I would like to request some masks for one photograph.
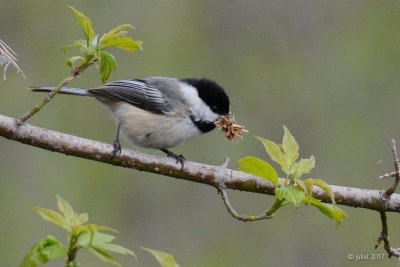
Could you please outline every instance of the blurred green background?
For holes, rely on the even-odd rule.
[[[69,73],[64,61],[71,53],[64,55],[59,49],[81,37],[82,33],[67,5],[72,5],[89,16],[97,32],[104,32],[121,23],[131,23],[137,28],[129,35],[144,42],[144,50],[133,55],[116,50],[118,67],[109,80],[154,76],[189,77],[210,77],[225,87],[231,98],[231,108],[239,123],[244,124],[250,131],[240,143],[229,143],[218,130],[182,145],[172,151],[184,154],[188,160],[220,165],[226,156],[232,158],[230,168],[237,169],[237,159],[247,155],[265,157],[265,153],[253,134],[280,141],[283,133],[282,125],[286,125],[298,140],[303,158],[315,155],[317,165],[311,176],[322,178],[332,184],[374,189],[387,188],[390,182],[377,180],[378,176],[393,169],[390,147],[390,138],[400,139],[399,123],[400,119],[399,91],[400,77],[400,1],[260,1],[215,1],[207,0],[185,1],[53,1],[47,0],[25,1],[0,1],[0,37],[19,54],[19,63],[29,78],[21,83],[10,66],[7,80],[0,83],[0,114],[19,116],[44,96],[25,90],[30,85],[53,85]],[[172,253],[182,266],[394,266],[396,259],[349,261],[347,254],[385,253],[381,247],[377,252],[373,248],[380,229],[379,213],[367,210],[342,207],[351,216],[337,230],[334,223],[311,208],[286,208],[281,210],[273,220],[250,223],[242,223],[230,217],[215,189],[207,186],[103,164],[38,149],[0,138],[0,250],[1,266],[17,266],[34,243],[47,234],[52,234],[65,241],[64,233],[42,219],[29,208],[31,204],[55,209],[56,194],[60,194],[78,210],[88,212],[92,222],[113,227],[120,231],[117,242],[135,251],[139,258],[138,262],[126,257],[117,257],[127,266],[158,266],[153,257],[138,248],[144,246]],[[104,108],[92,99],[59,96],[28,122],[42,127],[101,141],[111,143],[115,133],[115,127]],[[240,213],[259,213],[273,202],[269,196],[229,191],[231,201]],[[71,86],[94,87],[100,85],[97,70],[91,69]],[[400,244],[399,214],[389,214],[390,234],[393,247]],[[107,266],[82,252],[80,258],[83,266]],[[162,156],[161,151],[144,151]],[[63,266],[61,261],[47,266]]]

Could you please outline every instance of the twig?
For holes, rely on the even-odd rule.
[[[396,190],[400,180],[399,165],[399,160],[398,158],[396,144],[394,138],[391,141],[391,147],[395,172],[386,174],[381,176],[380,178],[396,177],[392,186],[382,193],[382,199],[384,206],[388,202],[393,195]],[[389,240],[388,230],[388,226],[386,212],[383,210],[379,211],[382,228],[380,235],[378,237],[375,247],[377,249],[381,242],[384,241],[384,248],[388,254],[389,257],[395,256],[396,257],[400,257],[400,248],[391,248]]]
[[[73,78],[74,80],[74,76],[72,76],[67,78],[60,82],[61,83],[57,86],[50,92],[45,96],[39,104],[33,106],[33,108],[24,114],[17,118],[17,120],[18,124],[22,124],[24,123],[31,117],[38,112],[49,102],[58,94],[62,87],[69,83]]]
[[[49,102],[58,94],[62,87],[66,85],[81,74],[90,66],[94,64],[97,60],[92,60],[92,58],[89,58],[89,60],[82,63],[80,66],[73,70],[72,74],[73,75],[64,79],[50,92],[45,96],[39,104],[33,106],[32,109],[27,112],[19,117],[18,116],[17,123],[21,125],[27,121],[27,120],[38,112]]]
[[[377,249],[382,241],[384,242],[384,248],[388,254],[389,257],[395,256],[396,257],[400,257],[400,248],[391,248],[389,240],[388,231],[388,227],[386,213],[382,211],[380,213],[380,217],[382,225],[382,228],[381,233],[378,237],[375,247],[375,249]]]
[[[230,203],[226,192],[226,188],[222,183],[218,188],[218,193],[221,194],[221,197],[228,211],[232,216],[232,217],[242,221],[244,222],[251,221],[255,221],[260,220],[269,219],[273,218],[273,215],[268,215],[268,211],[263,213],[264,214],[256,215],[241,215],[236,211],[234,209]]]
[[[396,144],[394,139],[392,139],[391,142],[391,146],[393,157],[394,166],[395,170],[394,174],[395,180],[392,186],[387,189],[382,195],[383,199],[389,199],[394,192],[395,192],[400,181],[400,176],[399,169],[400,169],[398,156],[397,155],[397,151]]]
[[[396,172],[390,172],[388,173],[387,173],[383,175],[379,176],[379,179],[385,179],[389,178],[396,177]]]
[[[226,168],[227,168],[230,161],[230,158],[229,157],[225,157],[224,163],[221,165],[221,167]]]
[[[121,154],[113,158],[111,152],[113,149],[112,145],[99,142],[38,127],[28,124],[18,125],[15,119],[0,114],[0,136],[26,144],[44,149],[78,157],[110,164],[177,178],[193,182],[197,182],[209,185],[218,189],[219,184],[224,184],[226,188],[264,194],[273,195],[275,188],[273,184],[257,177],[241,172],[232,170],[218,166],[214,166],[192,162],[186,162],[185,167],[182,171],[180,165],[168,158],[145,154],[134,151],[123,149]],[[381,200],[381,191],[358,188],[331,185],[337,204],[380,211],[395,212],[400,212],[400,194],[393,194],[390,199],[383,204]],[[330,198],[324,191],[315,187],[313,189],[313,196],[326,203],[330,203]],[[283,183],[285,179],[280,179],[278,183]]]

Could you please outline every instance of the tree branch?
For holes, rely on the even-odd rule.
[[[181,166],[171,159],[142,153],[125,149],[123,149],[120,155],[113,157],[111,152],[113,148],[112,145],[99,142],[38,127],[28,124],[18,125],[15,119],[0,114],[0,136],[26,144],[44,149],[78,157],[84,158],[118,166],[159,174],[189,181],[206,184],[215,187],[217,190],[222,183],[226,188],[250,192],[274,195],[274,188],[273,184],[254,176],[241,172],[228,169],[224,167],[201,164],[193,162],[186,162],[184,169],[180,170]],[[372,190],[331,185],[337,204],[380,211],[396,212],[400,212],[400,194],[393,194],[389,200],[385,201],[381,197],[382,192],[378,190]],[[330,198],[320,188],[314,188],[313,191],[314,196],[324,202],[330,203]]]

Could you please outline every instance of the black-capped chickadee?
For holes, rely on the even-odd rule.
[[[59,93],[73,95],[94,97],[110,109],[114,119],[118,125],[117,135],[113,143],[114,148],[113,155],[121,152],[119,137],[120,130],[129,141],[141,147],[159,149],[181,164],[183,169],[185,158],[170,151],[168,149],[216,128],[214,122],[222,115],[228,115],[230,103],[229,98],[222,87],[214,81],[207,79],[179,79],[163,77],[153,77],[144,79],[121,80],[109,83],[97,88],[89,89],[63,87]],[[42,92],[51,91],[55,87],[31,87],[31,91]]]

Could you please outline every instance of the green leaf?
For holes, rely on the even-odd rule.
[[[278,176],[276,171],[275,170],[269,163],[255,157],[249,156],[248,156],[239,160],[240,170],[247,173],[255,175],[273,183],[276,188],[278,184]]]
[[[97,59],[98,59],[98,55],[95,47],[90,47],[90,46],[88,47],[84,47],[80,48],[80,53],[86,56],[85,57],[85,58],[92,57],[92,56],[96,58]]]
[[[83,57],[79,56],[74,56],[70,58],[66,61],[67,66],[72,67],[76,61],[81,60],[83,60]]]
[[[289,176],[292,179],[298,179],[305,173],[309,173],[315,166],[315,160],[314,156],[311,156],[310,159],[302,159],[298,162],[294,163],[290,169]]]
[[[257,136],[255,136],[257,139],[261,141],[265,148],[267,153],[270,157],[271,159],[277,163],[282,167],[283,162],[284,160],[284,156],[280,147],[274,142],[270,140]]]
[[[117,254],[130,255],[135,258],[137,257],[132,251],[122,246],[111,243],[115,238],[115,237],[111,235],[98,232],[93,233],[93,234],[89,232],[85,232],[79,236],[78,241],[77,239],[76,245],[82,247],[86,248],[87,250],[101,259],[106,262],[112,263],[119,266],[121,265],[107,252],[119,253]]]
[[[335,197],[333,192],[330,186],[324,180],[320,179],[316,179],[308,178],[310,179],[305,179],[304,182],[321,188],[326,194],[330,197],[331,201],[332,204],[335,205]]]
[[[310,173],[311,171],[315,166],[315,158],[313,155],[308,159],[302,159],[299,161],[304,161],[304,165],[305,165],[304,169],[304,173]]]
[[[116,62],[115,57],[111,54],[105,51],[101,51],[99,52],[100,58],[100,76],[103,83],[105,83],[108,79],[110,76],[112,71],[116,69]]]
[[[329,204],[322,203],[321,201],[313,197],[308,197],[303,201],[307,204],[312,204],[310,205],[314,206],[320,210],[320,212],[324,214],[330,218],[336,221],[336,226],[338,227],[343,220],[349,216],[342,210],[336,206]]]
[[[82,247],[88,248],[89,247],[93,244],[108,243],[112,242],[115,238],[115,237],[111,235],[98,232],[93,233],[93,232],[86,231],[79,235],[76,244]]]
[[[105,49],[111,47],[117,47],[127,51],[133,52],[139,49],[142,50],[142,42],[133,40],[132,38],[126,36],[124,37],[119,37],[111,39],[106,43],[102,44],[100,49]]]
[[[103,35],[100,39],[99,45],[101,50],[111,47],[118,47],[125,50],[130,51],[132,52],[142,48],[142,42],[140,41],[136,41],[131,38],[126,36],[127,32],[127,29],[133,29],[133,26],[129,24],[123,24],[114,28],[106,34]]]
[[[57,195],[57,203],[58,209],[63,215],[69,227],[71,227],[77,225],[78,217],[78,216],[74,211],[70,204],[64,199],[61,196]]]
[[[111,242],[116,239],[113,235],[97,232],[94,237],[93,239],[93,243],[98,244],[103,243],[107,243]]]
[[[105,226],[101,226],[94,224],[87,224],[79,227],[79,229],[77,229],[79,232],[80,233],[88,232],[94,235],[94,233],[101,231],[108,231],[116,233],[118,233],[118,231],[110,227]],[[106,235],[108,234],[100,233],[99,234],[99,238],[100,236],[101,235]]]
[[[78,237],[75,244],[78,246],[86,248],[90,247],[92,243],[94,236],[93,234],[87,231],[83,231],[77,230],[73,232],[79,232],[81,233],[77,233],[79,234],[74,233],[75,236],[79,236]]]
[[[43,219],[53,223],[65,229],[68,229],[68,224],[63,216],[58,212],[50,209],[40,207],[32,206],[33,210],[37,212]]]
[[[97,244],[93,244],[93,247],[100,250],[107,251],[119,254],[126,255],[130,255],[136,259],[137,259],[137,256],[130,250],[126,248],[116,244],[108,243],[99,243]]]
[[[79,214],[77,220],[77,225],[82,225],[86,223],[89,219],[88,214],[86,213],[81,213],[83,214]]]
[[[41,264],[44,264],[53,259],[59,258],[67,255],[68,251],[66,247],[54,237],[49,235],[41,240],[36,244],[32,248],[30,252],[25,256],[24,260],[19,267],[35,267]]]
[[[295,139],[286,126],[282,126],[284,127],[284,134],[282,144],[282,149],[284,153],[284,169],[289,170],[291,170],[290,169],[297,159],[299,155],[298,150],[299,150],[299,146],[296,141]],[[289,173],[290,172],[286,171],[288,175]]]
[[[79,23],[85,35],[87,43],[88,44],[91,42],[95,35],[94,29],[93,29],[91,20],[82,13],[73,7],[72,6],[68,6],[73,12]]]
[[[116,38],[126,36],[128,32],[127,30],[130,29],[134,29],[134,27],[132,25],[128,24],[122,24],[118,26],[117,26],[108,32],[109,33],[103,34],[103,35],[100,39],[99,45],[102,47],[102,46],[107,44],[110,41]]]
[[[87,248],[93,245],[107,243],[111,243],[116,238],[112,235],[111,235],[99,232],[98,233],[96,229],[89,230],[85,229],[80,233],[76,243],[79,246]]]
[[[122,24],[117,26],[112,29],[107,33],[102,36],[100,40],[100,44],[104,43],[115,37],[119,37],[124,36],[126,35],[129,29],[134,29],[134,27],[130,24]]]
[[[170,254],[160,251],[150,249],[148,248],[142,247],[140,248],[152,254],[157,260],[161,266],[162,267],[179,267],[178,263],[176,263],[174,257]]]
[[[88,251],[103,261],[107,263],[110,263],[120,267],[122,267],[122,265],[117,261],[111,255],[106,252],[99,249],[92,247],[87,248]]]
[[[71,45],[66,46],[62,48],[63,52],[66,53],[68,49],[75,48],[79,48],[88,46],[87,45],[86,40],[81,39],[79,40],[74,41]]]
[[[308,190],[306,185],[302,180],[298,179],[297,181],[296,179],[296,182],[298,186],[298,187],[302,189],[307,196],[308,194]]]
[[[299,207],[305,197],[305,195],[304,191],[300,188],[293,186],[281,186],[283,187],[276,188],[275,191],[276,198],[279,200],[287,200],[287,201],[292,203],[297,207]]]
[[[69,263],[65,266],[68,267],[80,267],[82,266],[78,263],[80,262],[74,261],[70,262],[67,262]]]

